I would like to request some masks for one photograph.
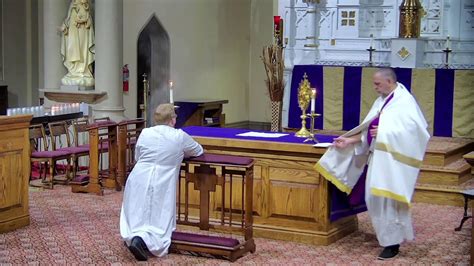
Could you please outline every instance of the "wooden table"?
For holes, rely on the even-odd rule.
[[[225,114],[223,114],[223,104],[228,103],[228,100],[216,100],[194,99],[188,100],[182,100],[175,103],[179,107],[177,110],[177,114],[178,114],[176,127],[178,128],[186,126],[215,126],[219,127],[224,126],[225,122]]]
[[[275,142],[199,136],[193,135],[194,139],[198,141],[205,149],[209,153],[245,156],[254,159],[255,164],[254,169],[253,207],[254,215],[254,236],[313,244],[328,245],[358,229],[357,217],[353,215],[333,222],[329,221],[329,203],[328,182],[312,168],[325,151],[325,148],[315,148],[308,144],[286,143]],[[217,216],[218,210],[217,199],[211,200],[211,205]],[[199,199],[196,194],[191,200],[199,207]],[[234,204],[238,204],[242,199],[236,199]],[[228,130],[218,128],[213,130]]]

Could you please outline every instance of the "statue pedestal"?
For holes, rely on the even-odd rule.
[[[94,90],[94,86],[89,86],[71,85],[61,85],[60,90],[63,91],[70,91],[68,92],[75,91],[92,91]]]
[[[424,66],[423,57],[424,59],[425,41],[422,39],[416,39],[400,38],[398,39],[392,39],[391,49],[391,67],[415,68]]]
[[[54,101],[60,103],[77,103],[82,102],[90,104],[95,104],[104,98],[107,94],[106,92],[98,92],[94,90],[90,91],[88,90],[84,91],[74,90],[70,90],[48,89],[40,89],[39,91],[44,93],[44,96],[49,100]]]

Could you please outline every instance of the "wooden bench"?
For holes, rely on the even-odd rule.
[[[256,248],[253,238],[253,159],[249,158],[225,155],[206,154],[195,158],[185,160],[182,169],[183,174],[179,181],[177,201],[178,207],[177,223],[181,225],[196,226],[201,230],[235,234],[236,233],[243,235],[244,241],[229,237],[216,236],[177,231],[173,233],[170,252],[185,254],[196,254],[228,259],[233,262],[248,252],[254,253]],[[189,196],[193,192],[190,188],[191,183],[195,191],[198,191],[200,200],[199,217],[193,217],[189,212]],[[213,198],[213,210],[210,209],[211,191]],[[238,198],[243,200],[237,204],[233,202]],[[235,193],[242,193],[239,197],[234,196]]]

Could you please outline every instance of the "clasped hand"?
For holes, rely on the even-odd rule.
[[[374,126],[373,125],[369,131],[369,133],[372,138],[376,138],[377,134],[378,127],[379,126],[375,125]]]

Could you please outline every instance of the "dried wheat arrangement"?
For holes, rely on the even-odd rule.
[[[283,78],[284,67],[283,48],[277,45],[270,45],[263,48],[262,62],[263,61],[267,77],[266,82],[270,99],[272,101],[282,101],[283,99],[284,86],[285,86]]]

